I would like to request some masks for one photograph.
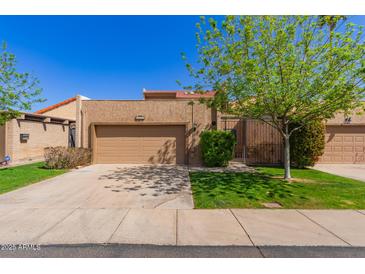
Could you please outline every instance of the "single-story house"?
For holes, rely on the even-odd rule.
[[[44,157],[44,148],[52,146],[72,146],[72,140],[70,134],[70,127],[75,126],[75,120],[51,116],[32,113],[22,113],[17,119],[13,119],[0,126],[0,161],[4,160],[5,156],[10,156],[11,164],[20,164],[30,162],[42,161]]]
[[[200,103],[198,99],[202,96],[207,97],[215,96],[212,91],[203,95],[182,91],[144,91],[142,100],[80,100],[80,106],[76,115],[76,145],[93,149],[93,163],[172,163],[194,165],[202,164],[199,144],[201,131],[209,129],[233,130],[237,137],[237,144],[234,156],[250,164],[278,164],[283,161],[282,148],[282,139],[278,132],[265,123],[256,120],[240,119],[224,115]],[[365,115],[359,116],[346,117],[342,114],[338,114],[326,123],[326,146],[324,154],[319,160],[323,163],[365,163]]]
[[[33,125],[28,122],[28,128],[18,126],[25,123],[22,118],[30,119],[31,113],[7,123],[7,127],[14,128],[13,133],[7,128],[6,142],[4,142],[4,128],[0,128],[0,155],[10,155],[15,160],[25,159],[37,157],[41,158],[43,148],[49,146],[64,145],[91,148],[93,152],[93,163],[161,163],[198,165],[202,164],[199,144],[201,131],[209,129],[232,130],[237,137],[237,144],[235,150],[235,157],[249,164],[279,164],[283,162],[282,147],[282,138],[276,130],[261,121],[249,119],[241,119],[220,113],[199,102],[200,97],[213,97],[214,93],[199,94],[182,91],[145,91],[143,100],[94,100],[79,95],[38,111],[32,115],[44,121],[32,121]],[[326,145],[324,154],[320,159],[320,163],[365,163],[365,115],[354,115],[347,117],[340,113],[326,123]],[[37,139],[37,148],[21,143],[19,137],[23,133],[30,133],[28,144],[33,143],[32,136],[43,136]],[[48,121],[55,121],[54,116],[69,122],[72,127],[67,127],[67,133],[61,134],[55,133],[61,131],[60,123],[56,124]],[[16,144],[19,152],[15,153],[16,149],[10,149],[10,143]],[[38,133],[30,131],[39,128],[44,130]],[[44,124],[48,125],[48,130],[44,129]]]
[[[4,126],[0,126],[0,161],[4,160],[5,156],[10,156],[11,164],[19,164],[44,160],[44,148],[54,146],[75,147],[76,123],[76,115],[79,111],[82,100],[86,100],[89,98],[79,95],[76,96],[32,113],[22,113],[17,119],[13,119],[7,122]]]
[[[144,91],[144,100],[82,100],[80,112],[76,121],[76,127],[81,128],[80,134],[76,136],[76,144],[82,147],[93,148],[93,163],[163,163],[197,165],[201,165],[201,160],[199,144],[200,134],[203,130],[211,129],[216,126],[217,112],[208,108],[197,100],[202,96],[209,97],[215,94],[211,92],[203,95],[179,91]]]

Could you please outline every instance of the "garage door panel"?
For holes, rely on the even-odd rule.
[[[337,146],[333,146],[332,149],[333,152],[342,152],[342,148],[343,149],[340,145],[335,145]]]
[[[117,147],[118,150],[132,150],[140,147],[140,142],[125,142],[119,141],[111,143],[106,143],[102,141],[99,141],[98,143],[100,147],[101,145],[103,149],[110,149],[115,151]]]
[[[118,163],[118,161],[120,161],[128,163],[130,163],[126,161],[138,162],[142,162],[142,159],[139,157],[122,156],[118,155],[108,155],[105,157],[101,156],[97,159],[100,160],[102,160],[106,162],[110,162],[109,161],[114,163]]]
[[[354,160],[354,156],[352,155],[344,155],[342,161],[343,162],[353,162]]]
[[[113,140],[98,140],[99,144],[102,144],[104,146],[115,147],[115,145],[118,145],[126,147],[131,146],[135,147],[136,146],[140,145],[140,140],[132,140],[134,141],[123,140],[123,138],[119,139]]]
[[[348,152],[353,152],[354,151],[354,147],[352,146],[345,146],[344,145],[343,150],[345,153]]]
[[[117,149],[116,151],[115,147],[113,150],[112,148],[108,149],[102,148],[102,151],[98,153],[98,156],[102,156],[102,154],[103,154],[107,155],[102,157],[108,157],[108,155],[112,156],[113,155],[120,155],[120,156],[124,155],[128,155],[128,157],[138,157],[139,153],[138,153],[137,149],[129,148],[131,149]]]
[[[336,161],[342,161],[343,158],[342,155],[333,155],[333,159]]]
[[[356,161],[364,162],[365,158],[365,156],[363,155],[356,155]]]
[[[96,126],[96,144],[95,161],[98,163],[152,163],[157,164],[161,163],[174,164],[184,164],[185,142],[185,126],[157,126],[137,125],[135,126]]]
[[[365,163],[365,126],[327,126],[325,139],[326,141],[324,153],[321,158],[319,162],[324,163]]]
[[[331,160],[331,157],[329,156],[324,155],[323,157],[322,155],[322,160],[323,162],[327,162]]]
[[[341,136],[337,136],[333,138],[333,142],[336,143],[342,143],[343,139],[343,137]]]

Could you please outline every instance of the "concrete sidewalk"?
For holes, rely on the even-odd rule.
[[[56,208],[52,209],[36,208],[20,208],[0,207],[0,244],[39,244],[43,245],[58,244],[101,244],[106,243],[168,245],[183,246],[330,246],[365,246],[365,210],[311,210],[255,209],[180,210],[161,209],[85,208]]]

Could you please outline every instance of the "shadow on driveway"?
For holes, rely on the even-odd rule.
[[[118,167],[99,177],[99,180],[105,181],[105,180],[113,182],[104,186],[104,188],[109,189],[114,192],[119,192],[123,191],[132,192],[139,192],[140,196],[152,195],[153,196],[159,196],[169,194],[178,194],[183,191],[190,191],[190,187],[189,176],[185,167],[179,166],[159,166],[155,165],[151,166],[141,166]]]

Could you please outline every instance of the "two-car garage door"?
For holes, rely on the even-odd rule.
[[[365,163],[365,126],[353,126],[350,125],[346,126],[326,126],[326,141],[325,150],[320,160],[320,163]]]
[[[179,125],[97,125],[95,128],[94,163],[128,163],[132,164],[136,163],[141,164],[184,164],[185,144],[185,126]]]

